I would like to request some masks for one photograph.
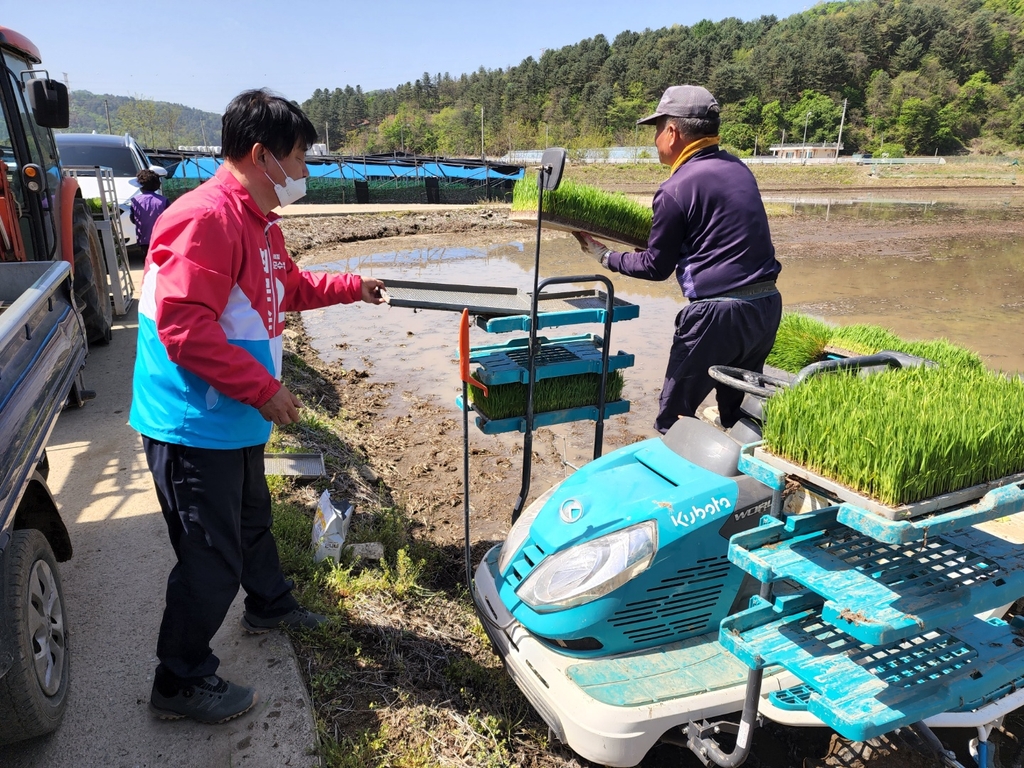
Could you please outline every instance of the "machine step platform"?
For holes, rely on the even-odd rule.
[[[890,643],[918,634],[929,627],[952,625],[981,612],[1011,603],[1024,592],[1024,561],[1020,557],[1020,545],[972,528],[911,544],[891,544],[875,540],[838,522],[841,507],[831,507],[817,512],[789,517],[785,522],[768,518],[760,527],[734,535],[730,543],[729,560],[761,581],[792,580],[826,599],[820,617],[863,643],[875,645]]]
[[[951,709],[956,709],[1018,679],[1024,664],[1024,621],[1015,618],[1010,624],[997,619],[981,620],[973,616],[961,622],[915,635],[890,644],[875,646],[862,642],[822,619],[823,598],[810,592],[779,597],[774,605],[759,597],[752,598],[751,607],[722,621],[719,642],[752,669],[780,664],[815,691],[807,699],[807,711],[848,739],[862,741]]]
[[[535,356],[536,380],[592,373],[601,374],[603,339],[598,336],[589,334],[551,339],[538,337],[539,350]],[[470,362],[479,366],[476,372],[477,378],[487,386],[515,383],[527,384],[529,380],[528,360],[529,356],[529,338],[517,338],[505,343],[475,347],[470,350]],[[634,355],[621,352],[609,355],[608,366],[609,372],[630,367],[634,364]]]

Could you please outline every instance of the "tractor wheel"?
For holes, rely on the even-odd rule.
[[[74,291],[85,325],[89,344],[107,344],[112,338],[112,309],[103,258],[102,248],[92,215],[83,200],[76,198],[73,213],[74,280]]]
[[[10,628],[13,641],[13,665],[0,681],[0,744],[18,741],[51,732],[60,724],[65,709],[69,684],[70,663],[65,607],[59,572],[52,550],[43,534],[33,528],[15,530],[7,548],[0,559],[0,578],[4,579],[6,600],[0,604],[0,620]]]

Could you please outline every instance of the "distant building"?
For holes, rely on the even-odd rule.
[[[837,143],[810,144],[796,143],[785,143],[770,146],[769,150],[773,157],[780,159],[800,160],[821,159],[833,159],[837,157]],[[838,150],[842,151],[843,145],[839,144]]]

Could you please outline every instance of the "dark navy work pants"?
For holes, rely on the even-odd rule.
[[[177,562],[168,577],[165,607],[157,644],[158,682],[169,678],[184,681],[214,674],[219,663],[209,644],[222,623],[240,585],[246,590],[245,609],[259,616],[268,618],[286,614],[298,606],[282,573],[276,543],[271,531],[271,502],[264,472],[264,445],[230,450],[202,449],[166,443],[143,437],[143,444]]]
[[[763,298],[698,301],[685,306],[677,315],[675,333],[660,399],[655,428],[664,434],[681,416],[694,416],[702,401],[715,389],[722,425],[731,427],[739,418],[743,393],[714,382],[708,374],[708,368],[714,365],[730,366],[760,372],[774,343],[782,312],[782,297],[777,293]]]

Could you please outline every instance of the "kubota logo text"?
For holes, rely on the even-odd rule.
[[[670,512],[670,518],[675,526],[680,526],[687,527],[714,515],[723,510],[728,510],[732,508],[732,505],[728,498],[722,497],[717,499],[712,498],[710,502],[702,507],[694,505],[690,511],[682,511],[672,514]]]

